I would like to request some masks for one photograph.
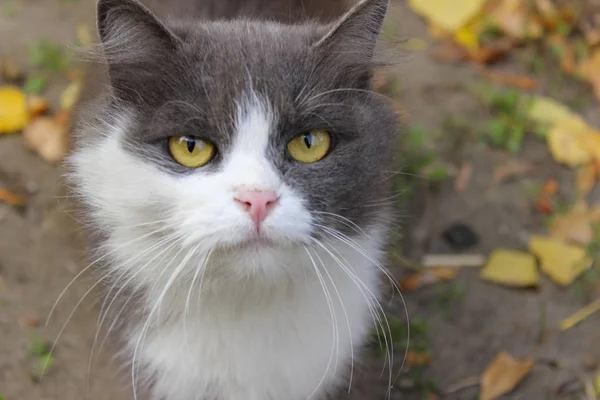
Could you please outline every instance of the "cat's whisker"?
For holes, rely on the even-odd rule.
[[[340,232],[330,228],[322,226],[319,226],[322,230],[329,233],[333,237],[345,243],[352,248],[353,248],[364,257],[371,262],[387,277],[395,291],[397,291],[400,297],[404,309],[407,322],[407,344],[403,360],[399,371],[401,372],[405,364],[410,342],[410,320],[407,306],[404,298],[398,286],[393,278],[383,265],[370,255],[368,253],[364,248],[346,235]]]
[[[58,304],[64,295],[67,291],[74,283],[78,279],[88,270],[99,262],[107,258],[117,252],[136,242],[166,230],[171,227],[163,227],[120,245],[113,249],[105,253],[101,256],[96,259],[76,275],[66,286],[60,294],[52,307],[46,320],[45,326],[47,327],[50,320]]]
[[[165,284],[163,289],[157,298],[154,306],[147,317],[147,321],[142,329],[140,336],[136,344],[133,356],[132,367],[132,385],[134,389],[134,400],[137,400],[136,371],[135,366],[138,352],[150,326],[150,323],[161,306],[167,293],[180,274],[182,270],[186,267],[189,260],[194,254],[192,251],[188,251],[188,252],[180,263],[175,269]],[[172,261],[176,259],[183,249],[182,247],[174,257]],[[170,267],[170,263],[165,268],[167,271]],[[160,278],[156,281],[160,283]],[[159,322],[157,317],[156,322]]]
[[[346,226],[352,228],[355,232],[359,234],[366,235],[366,232],[355,223],[348,218],[335,213],[320,211],[316,210],[312,213],[329,216],[333,218],[336,218],[342,221],[345,225]]]
[[[379,325],[384,338],[386,353],[386,358],[389,362],[390,367],[389,372],[389,381],[391,385],[392,372],[391,367],[393,364],[393,343],[391,339],[391,329],[384,311],[379,301],[368,286],[358,277],[355,271],[339,251],[333,245],[327,246],[320,241],[315,240],[315,243],[328,253],[335,262],[342,270],[353,282],[357,287],[366,301],[374,323],[379,338],[379,331],[377,327]],[[373,308],[373,303],[377,305],[377,309]],[[381,316],[385,321],[385,328]],[[336,256],[332,251],[337,252]],[[385,329],[387,326],[387,335]],[[368,292],[366,294],[364,290]]]
[[[352,379],[354,364],[354,350],[352,338],[352,333],[347,311],[342,298],[333,278],[328,270],[326,265],[321,258],[318,252],[315,250],[315,256],[320,263],[323,268],[323,270],[329,279],[334,290],[339,300],[346,322],[348,328],[350,344],[351,352],[351,377]],[[339,332],[336,340],[337,344],[337,353],[339,356]],[[334,374],[337,369],[338,361],[338,357],[336,357],[336,363],[334,369]]]
[[[91,373],[91,367],[93,362],[95,347],[103,324],[113,304],[119,297],[122,291],[130,286],[134,279],[147,268],[150,264],[161,256],[167,254],[168,251],[178,243],[178,234],[173,234],[158,242],[139,255],[122,263],[123,264],[129,264],[160,247],[167,245],[146,263],[140,267],[125,281],[111,299],[111,294],[118,282],[130,272],[126,268],[122,273],[115,281],[113,285],[106,295],[99,314],[99,321],[94,338],[88,366],[88,378]],[[115,318],[108,331],[105,335],[106,340],[118,316]],[[99,353],[104,343],[104,339],[100,345]],[[110,299],[110,303],[106,307],[106,302]]]
[[[319,389],[327,377],[333,360],[335,347],[336,343],[335,338],[337,338],[337,320],[335,316],[335,312],[332,300],[323,278],[316,263],[314,258],[311,254],[309,248],[303,244],[303,247],[309,258],[312,264],[313,268],[323,290],[330,313],[332,326],[332,337],[334,341],[326,369],[324,372],[322,377],[313,391],[308,397],[309,400],[313,395],[317,393]]]
[[[189,309],[190,299],[195,286],[196,280],[200,272],[200,271],[204,271],[212,253],[212,251],[203,256],[203,257],[198,264],[195,269],[194,275],[186,298],[183,315],[184,343],[191,362],[190,363],[195,370],[195,363],[192,354],[191,348],[188,337],[187,318],[189,313]],[[202,243],[199,243],[195,249],[193,250],[194,252],[199,248]],[[200,291],[198,291],[196,296],[201,297],[202,293]]]

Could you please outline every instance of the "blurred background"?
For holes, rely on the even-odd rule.
[[[600,247],[600,52],[600,0],[394,0],[383,35],[394,40],[401,62],[397,69],[376,72],[375,89],[389,98],[406,124],[398,148],[395,200],[399,216],[389,249],[388,265],[403,292],[403,300],[396,294],[387,305],[397,359],[392,399],[581,399],[600,399],[600,271],[595,258]],[[110,342],[89,361],[97,330],[98,305],[94,303],[93,281],[79,273],[84,268],[83,237],[62,179],[69,124],[81,88],[85,63],[79,62],[75,50],[95,40],[94,0],[0,0],[0,400],[128,399],[127,374],[120,378]],[[368,372],[355,399],[383,399],[387,389],[382,352],[374,340],[366,360]],[[404,305],[408,311],[411,328],[409,343]],[[46,318],[61,295],[47,327]],[[402,371],[399,363],[407,353]]]

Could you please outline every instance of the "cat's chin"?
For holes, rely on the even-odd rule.
[[[269,250],[279,246],[273,239],[272,239],[264,235],[258,234],[254,234],[256,235],[251,235],[234,246],[239,249],[260,251],[261,250]]]

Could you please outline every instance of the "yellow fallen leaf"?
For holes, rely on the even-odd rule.
[[[547,135],[548,144],[553,157],[557,162],[562,163],[571,167],[575,167],[591,162],[591,155],[589,149],[585,143],[585,136],[589,134],[589,127],[581,117],[568,119],[559,121],[551,128]]]
[[[487,0],[454,0],[450,1],[446,0],[409,0],[410,7],[417,13],[425,17],[437,26],[449,31],[454,32],[466,24],[477,15]]]
[[[591,191],[597,183],[600,164],[595,162],[593,162],[579,168],[576,173],[576,192],[578,200],[583,200]]]
[[[600,299],[597,300],[583,308],[561,321],[559,326],[561,331],[564,331],[569,329],[585,319],[594,313],[600,310]]]
[[[528,118],[532,121],[550,128],[560,121],[569,120],[574,118],[578,118],[578,115],[573,112],[566,106],[550,98],[542,96],[536,96],[532,98],[532,102],[528,112]]]
[[[596,373],[595,382],[595,387],[596,393],[599,397],[600,395],[600,371],[599,369]]]
[[[579,66],[578,70],[578,74],[582,76],[592,84],[596,97],[600,100],[600,49],[596,49],[596,50],[589,59],[585,61]]]
[[[23,134],[26,145],[33,151],[37,153],[46,161],[53,164],[61,161],[67,153],[68,145],[68,131],[66,126],[60,124],[50,117],[38,117],[29,125],[24,129]]]
[[[60,99],[60,103],[61,109],[66,110],[71,109],[76,103],[79,98],[81,91],[82,86],[80,80],[75,80],[70,83],[67,87],[61,94]]]
[[[534,359],[530,358],[523,360],[518,360],[502,350],[487,367],[480,379],[481,391],[481,400],[493,400],[511,391],[528,375],[532,368]]]
[[[530,251],[536,255],[541,261],[541,269],[552,279],[560,285],[567,286],[585,270],[591,266],[592,260],[588,257],[584,248],[579,246],[569,244],[559,239],[540,236],[533,236],[530,240],[529,245]]]
[[[534,257],[530,254],[512,250],[498,249],[491,254],[487,263],[480,273],[480,277],[485,280],[509,286],[522,287],[538,286],[539,282],[539,278]]]
[[[0,134],[12,133],[20,131],[26,126],[29,121],[30,117],[27,103],[27,99],[24,93],[16,87],[8,86],[0,86]]]
[[[588,151],[593,159],[598,163],[600,160],[600,131],[593,128],[589,127],[587,132],[581,136],[580,140]]]

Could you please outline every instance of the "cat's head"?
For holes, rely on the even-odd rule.
[[[157,245],[194,248],[200,252],[238,250],[235,254],[262,256],[285,249],[312,246],[314,239],[356,234],[379,226],[386,216],[384,203],[389,193],[390,164],[397,127],[396,117],[382,96],[372,92],[370,86],[375,48],[389,0],[364,0],[334,24],[324,25],[313,23],[293,25],[254,21],[161,21],[135,0],[100,0],[98,6],[98,30],[105,54],[110,80],[106,100],[89,108],[78,125],[76,148],[71,160],[75,185],[91,212],[91,218],[97,228],[113,241],[114,247],[138,240],[144,252],[151,240]]]

